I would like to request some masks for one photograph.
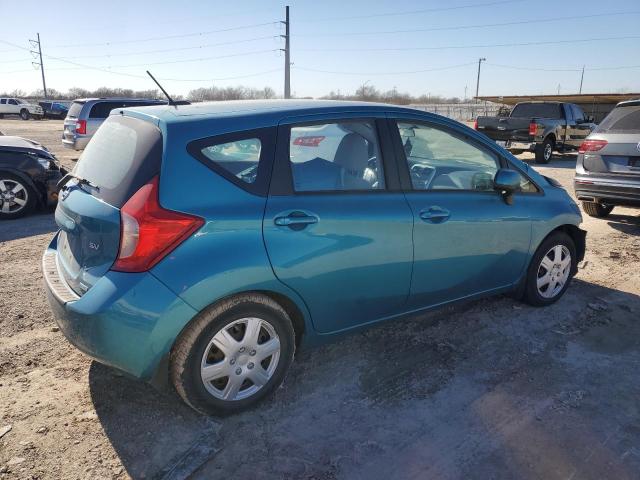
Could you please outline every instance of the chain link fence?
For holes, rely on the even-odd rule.
[[[480,103],[444,104],[411,104],[407,107],[441,115],[458,121],[465,122],[473,121],[479,116],[497,116],[499,109],[504,105],[488,102]]]

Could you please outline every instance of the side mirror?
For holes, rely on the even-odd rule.
[[[513,202],[512,194],[520,189],[521,175],[513,169],[498,169],[494,178],[494,190],[500,192],[505,202],[510,206]]]

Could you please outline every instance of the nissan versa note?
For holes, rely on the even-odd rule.
[[[172,386],[197,411],[220,415],[241,411],[263,399],[281,384],[298,347],[330,339],[363,326],[463,300],[510,292],[536,307],[552,304],[564,294],[586,249],[579,208],[557,183],[539,174],[474,130],[437,115],[386,105],[323,101],[246,101],[127,108],[113,111],[91,140],[71,174],[64,180],[55,217],[60,229],[42,257],[49,301],[61,330],[74,345],[97,360],[159,386]]]

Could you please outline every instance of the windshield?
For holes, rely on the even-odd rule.
[[[539,118],[562,119],[563,117],[560,104],[552,103],[523,103],[515,106],[511,114],[511,118],[530,118],[535,117]]]

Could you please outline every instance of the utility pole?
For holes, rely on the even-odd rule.
[[[582,92],[583,82],[585,67],[583,64],[582,70],[580,83],[579,94],[583,93]]]
[[[290,27],[289,10],[289,6],[285,6],[285,21],[280,23],[284,23],[285,27],[285,35],[283,36],[285,40],[285,48],[283,49],[285,56],[284,83],[284,98],[287,99],[291,98],[290,83]]]
[[[29,40],[32,46],[35,47],[37,44],[38,52],[31,50],[31,53],[39,56],[39,63],[35,62],[31,62],[35,66],[39,66],[41,71],[43,85],[44,97],[46,99],[48,98],[45,78],[44,67],[42,57],[41,43],[39,33],[37,33],[37,40]]]
[[[486,58],[479,58],[478,65],[477,79],[476,94],[476,101],[479,94],[479,85],[480,79],[481,63],[482,61],[486,61]]]

